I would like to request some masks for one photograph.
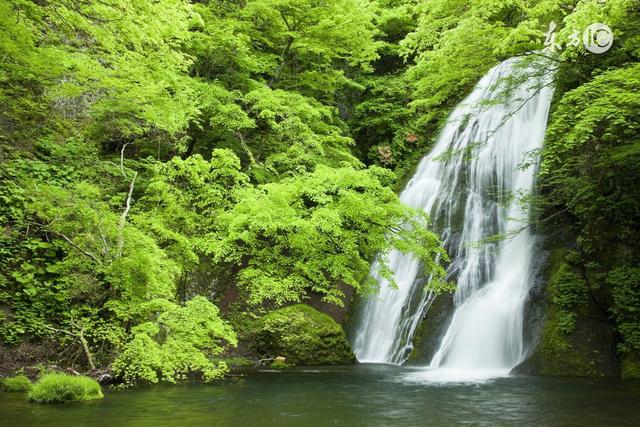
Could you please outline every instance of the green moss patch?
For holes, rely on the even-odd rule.
[[[60,403],[98,399],[103,397],[100,385],[94,380],[85,376],[75,376],[59,373],[51,373],[43,376],[32,388],[29,394],[29,401],[36,403]]]
[[[291,366],[284,361],[276,359],[276,360],[271,363],[270,367],[271,369],[282,370],[286,369],[290,367]]]
[[[630,355],[628,355],[623,358],[621,366],[621,375],[622,379],[640,379],[640,358]]]
[[[350,364],[355,362],[355,358],[342,328],[329,316],[303,304],[298,304],[273,311],[259,320],[254,342],[254,346],[257,353],[265,357],[284,356],[288,364],[318,365],[323,364]]]
[[[13,377],[9,377],[5,378],[0,381],[0,388],[7,392],[25,392],[31,389],[32,384],[28,377],[24,375],[20,374]]]
[[[534,367],[534,373],[546,376],[566,376],[587,377],[610,376],[616,375],[616,358],[612,351],[614,340],[613,332],[607,318],[597,306],[591,302],[588,296],[588,286],[584,279],[575,272],[570,263],[572,253],[562,250],[555,250],[551,257],[548,273],[547,298],[545,305],[545,318],[539,343],[527,365]]]

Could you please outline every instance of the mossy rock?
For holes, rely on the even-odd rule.
[[[229,369],[234,370],[238,370],[255,366],[255,361],[243,356],[233,356],[235,357],[231,357],[217,358],[212,360],[217,364],[223,361],[227,365]]]
[[[427,311],[416,331],[413,340],[413,349],[410,354],[407,362],[410,364],[421,365],[428,364],[439,347],[440,342],[448,327],[454,310],[453,299],[453,294],[445,294],[437,296]]]
[[[62,403],[78,401],[84,401],[102,398],[103,396],[100,385],[94,379],[84,376],[74,376],[61,373],[51,373],[43,375],[36,384],[34,384],[29,393],[29,400],[34,403]]]
[[[573,331],[567,334],[563,331],[567,323],[564,319],[564,314],[552,307],[548,307],[541,338],[531,357],[523,363],[514,369],[514,373],[529,374],[545,376],[588,377],[617,376],[617,370],[613,348],[613,332],[605,319],[601,319],[596,316],[584,314],[577,317]]]
[[[273,361],[270,366],[271,369],[280,370],[288,369],[288,368],[292,366],[288,364],[284,361],[280,359],[276,358],[277,359]]]
[[[287,364],[304,365],[323,365],[350,364],[356,361],[343,328],[329,316],[303,304],[298,304],[273,311],[260,319],[252,344],[258,354],[264,357],[282,356],[286,357]]]
[[[8,377],[1,380],[0,385],[1,389],[7,392],[25,392],[31,389],[32,384],[28,377],[22,374],[20,374],[13,377]]]
[[[544,311],[544,318],[540,338],[535,347],[530,358],[515,368],[513,373],[548,376],[588,377],[617,376],[618,370],[615,350],[615,335],[608,318],[588,297],[584,280],[574,272],[566,261],[567,251],[557,250],[552,254],[547,274],[548,280],[544,299],[541,303]]]

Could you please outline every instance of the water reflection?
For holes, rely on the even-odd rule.
[[[0,426],[74,426],[81,425],[104,426],[285,426],[449,426],[453,425],[506,426],[640,426],[640,383],[620,383],[604,380],[505,378],[473,383],[445,384],[411,380],[421,370],[381,365],[301,369],[282,373],[262,372],[252,374],[238,382],[214,386],[186,385],[107,393],[105,400],[61,406],[29,405],[20,396],[0,393]]]

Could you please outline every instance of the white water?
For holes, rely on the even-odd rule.
[[[529,207],[522,208],[513,195],[533,190],[535,163],[526,169],[519,167],[531,151],[542,146],[552,93],[547,77],[519,80],[505,100],[505,78],[540,73],[539,67],[521,68],[515,58],[496,66],[479,82],[471,94],[452,113],[431,153],[423,158],[415,174],[399,197],[405,204],[423,209],[428,212],[450,255],[449,277],[458,283],[454,298],[455,312],[437,351],[424,375],[435,380],[461,380],[504,376],[524,358],[523,329],[524,304],[532,282],[532,261],[535,238],[526,227],[512,238],[485,243],[490,236],[503,235],[523,228],[529,213]],[[411,340],[416,328],[435,297],[425,290],[419,263],[410,255],[394,252],[388,258],[398,286],[394,289],[377,273],[377,262],[372,263],[371,274],[381,283],[379,295],[366,301],[353,349],[359,361],[378,363],[403,363],[412,347]]]

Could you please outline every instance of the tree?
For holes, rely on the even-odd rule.
[[[341,306],[343,294],[338,285],[343,283],[358,290],[367,291],[374,285],[367,276],[370,260],[379,253],[384,264],[385,254],[394,248],[413,253],[425,264],[425,270],[434,274],[433,287],[438,288],[444,272],[436,260],[437,255],[444,255],[437,237],[426,229],[427,219],[424,214],[411,210],[400,203],[396,195],[381,183],[390,178],[390,172],[376,167],[365,170],[357,170],[346,168],[336,169],[320,166],[315,172],[244,190],[239,195],[239,203],[220,217],[221,237],[212,239],[207,249],[216,262],[228,265],[227,271],[233,271],[249,302],[255,304],[267,301],[277,304],[301,301],[309,291],[320,293],[328,301]]]

